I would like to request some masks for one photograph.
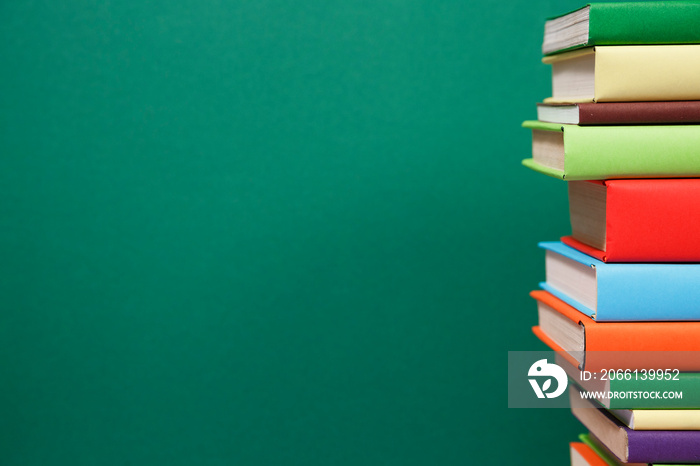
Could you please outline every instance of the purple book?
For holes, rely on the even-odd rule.
[[[700,431],[635,431],[623,426],[626,432],[628,441],[628,454],[627,462],[656,463],[700,463]],[[607,416],[612,417],[606,412]]]
[[[586,399],[582,398],[581,392],[573,386],[570,390],[570,399],[572,412],[604,446],[625,463],[700,463],[700,431],[634,431],[622,424],[604,409]]]

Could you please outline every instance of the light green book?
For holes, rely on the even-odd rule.
[[[700,1],[645,1],[636,2],[590,3],[581,8],[562,15],[550,18],[546,21],[543,45],[543,53],[548,54],[595,45],[674,44],[700,42]]]
[[[627,126],[587,126],[567,125],[534,121],[524,121],[523,127],[532,129],[532,157],[522,161],[525,166],[542,173],[565,180],[598,180],[628,178],[671,178],[700,177],[700,125],[649,125]]]

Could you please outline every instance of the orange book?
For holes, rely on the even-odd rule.
[[[594,371],[605,369],[667,369],[688,372],[700,372],[700,322],[597,322],[546,291],[537,290],[529,293],[538,303],[539,325],[532,328],[535,335],[552,349],[560,353],[571,363],[583,370]]]
[[[571,462],[572,466],[608,466],[608,463],[599,456],[587,445],[583,443],[574,442],[570,443]]]

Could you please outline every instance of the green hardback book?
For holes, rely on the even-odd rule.
[[[700,372],[680,372],[674,381],[653,379],[642,380],[638,373],[630,373],[629,381],[623,378],[603,378],[601,373],[591,373],[588,379],[583,378],[580,370],[563,357],[558,351],[555,355],[555,363],[561,367],[567,374],[572,383],[591,395],[591,401],[596,401],[603,409],[700,409]],[[664,391],[683,392],[682,397],[676,398],[651,397],[647,398],[639,396],[639,392],[666,392]],[[609,392],[625,393],[625,397],[608,397]]]
[[[524,165],[539,172],[555,177],[568,180],[598,180],[628,178],[669,178],[700,177],[700,125],[689,125],[589,126],[566,125],[525,120],[523,127],[532,129],[532,158],[523,160]]]
[[[571,379],[575,384],[590,394],[601,407],[609,409],[700,409],[700,373],[681,372],[676,380],[671,383],[664,380],[611,380],[606,385],[597,380],[590,383],[581,380]],[[634,394],[645,392],[657,392],[661,393],[667,391],[682,392],[682,398],[645,398]],[[595,398],[596,395],[602,395],[602,392],[614,392],[628,394],[628,398]]]
[[[546,20],[543,50],[544,55],[595,45],[638,45],[700,43],[700,1],[650,1],[644,2],[591,3],[580,9]]]

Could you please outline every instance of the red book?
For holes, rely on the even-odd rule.
[[[605,262],[700,262],[700,179],[689,178],[685,179],[663,179],[588,181],[572,181],[568,182],[572,235],[560,239],[566,244],[582,252]]]

